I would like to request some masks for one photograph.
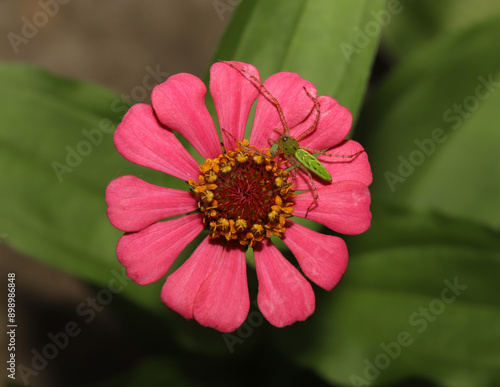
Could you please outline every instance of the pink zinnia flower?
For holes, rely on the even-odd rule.
[[[273,326],[282,327],[308,318],[315,310],[315,296],[311,285],[293,264],[286,259],[269,239],[273,235],[280,237],[293,254],[303,274],[320,287],[330,291],[338,282],[347,268],[348,254],[345,242],[339,237],[318,233],[291,220],[290,215],[304,217],[313,199],[310,178],[299,170],[293,183],[293,189],[307,192],[295,193],[288,182],[292,180],[282,161],[267,154],[268,138],[276,139],[279,135],[272,128],[281,128],[281,122],[276,108],[248,74],[260,79],[256,67],[240,62],[229,62],[245,70],[246,74],[221,62],[211,66],[210,91],[216,107],[219,124],[223,130],[223,150],[213,121],[205,105],[206,86],[199,78],[185,73],[173,75],[153,90],[152,105],[138,104],[131,107],[114,133],[115,148],[129,161],[164,172],[189,182],[191,192],[152,185],[134,176],[122,176],[112,181],[106,190],[107,213],[111,223],[125,233],[118,242],[117,255],[132,280],[141,285],[151,284],[164,276],[183,249],[206,228],[208,234],[195,251],[177,270],[167,276],[161,295],[162,301],[171,309],[188,319],[194,319],[203,325],[225,332],[236,330],[247,317],[250,305],[245,258],[246,249],[252,247],[259,284],[257,302],[262,314]],[[319,198],[306,217],[339,233],[358,234],[367,230],[371,222],[369,186],[373,177],[365,152],[351,158],[318,157],[333,177],[333,184],[315,180]],[[305,93],[304,86],[313,97],[317,96],[315,86],[294,73],[281,72],[268,78],[263,84],[280,103],[292,135],[302,133],[315,119],[314,102]],[[318,96],[321,108],[316,130],[301,141],[301,145],[323,149],[335,154],[352,155],[364,149],[357,142],[345,139],[351,127],[352,117],[349,111],[330,96]],[[206,161],[200,166],[173,135],[175,130],[188,140]],[[242,142],[250,110],[257,98],[257,105],[249,142]]]

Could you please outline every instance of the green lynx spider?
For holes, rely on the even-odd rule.
[[[300,145],[299,141],[311,134],[316,129],[320,115],[320,102],[304,88],[305,93],[314,103],[315,115],[315,119],[312,125],[296,137],[292,137],[285,117],[282,109],[277,99],[273,96],[259,79],[245,70],[227,61],[220,61],[231,67],[243,74],[250,82],[254,81],[259,87],[266,97],[276,108],[283,128],[273,128],[280,136],[277,140],[267,139],[272,144],[276,144],[278,147],[272,156],[275,157],[281,155],[294,167],[295,174],[292,179],[295,180],[297,168],[301,170],[308,175],[313,189],[313,200],[306,212],[305,218],[319,197],[311,172],[321,179],[327,182],[332,182],[332,176],[325,167],[313,154],[322,155],[332,157],[351,158],[356,156],[365,151],[363,150],[359,151],[351,155],[330,154],[323,151]]]

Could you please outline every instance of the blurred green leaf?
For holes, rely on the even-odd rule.
[[[408,55],[417,48],[429,42],[443,34],[451,34],[466,28],[500,13],[500,3],[496,0],[481,0],[473,2],[466,0],[421,0],[417,1],[409,0],[400,0],[402,11],[390,20],[383,34],[382,44],[392,56],[400,59]]]
[[[243,1],[236,11],[215,55],[215,59],[238,60],[254,64],[260,70],[262,79],[280,71],[296,72],[316,85],[319,94],[328,94],[339,100],[340,104],[347,106],[356,117],[369,78],[371,67],[377,48],[381,26],[374,15],[378,15],[385,6],[385,0],[319,0],[267,1]]]
[[[116,259],[115,247],[121,232],[112,227],[106,217],[105,188],[113,178],[127,174],[135,174],[152,183],[165,183],[165,175],[134,165],[120,156],[113,144],[112,133],[128,107],[118,96],[99,87],[55,76],[30,66],[18,64],[1,64],[0,69],[0,105],[2,109],[2,124],[0,130],[0,163],[2,170],[0,177],[0,230],[8,234],[5,242],[21,252],[100,286],[107,286],[112,278],[124,277],[124,293],[151,308],[164,308],[159,300],[159,288],[153,285],[149,287],[129,286],[133,282],[123,275],[123,269]]]
[[[497,125],[500,120],[500,51],[492,49],[500,39],[500,16],[487,22],[452,36],[440,39],[416,52],[395,71],[387,79],[369,98],[358,127],[361,140],[369,155],[374,175],[373,192],[388,200],[403,202],[422,208],[432,208],[454,216],[484,222],[496,228],[500,227],[500,164],[496,158],[500,145],[500,132]]]
[[[315,313],[307,324],[293,326],[287,333],[277,332],[277,339],[287,353],[292,355],[299,363],[319,372],[327,381],[349,385],[380,385],[412,377],[429,379],[450,387],[465,386],[484,387],[500,384],[500,309],[498,275],[500,268],[500,234],[474,223],[396,208],[375,206],[372,228],[364,234],[351,239],[351,260],[347,273],[332,294],[320,296]],[[290,336],[297,338],[294,346],[290,345]]]

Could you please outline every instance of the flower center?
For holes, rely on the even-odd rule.
[[[189,179],[189,185],[198,198],[198,206],[204,216],[202,221],[209,230],[212,238],[224,237],[228,240],[238,240],[241,245],[251,245],[273,235],[281,237],[285,231],[285,219],[291,216],[293,209],[291,200],[295,195],[288,180],[290,173],[281,168],[271,155],[269,150],[254,150],[249,145],[248,140],[237,141],[237,148],[221,155],[215,159],[208,159],[200,167],[201,172],[198,183]]]

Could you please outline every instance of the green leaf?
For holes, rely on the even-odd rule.
[[[46,72],[26,65],[3,63],[0,67],[0,101],[3,111],[0,132],[0,163],[2,170],[0,177],[0,231],[7,234],[5,242],[20,252],[106,288],[113,278],[123,278],[124,293],[151,308],[164,309],[159,298],[158,286],[142,287],[133,285],[131,280],[123,276],[123,267],[118,263],[115,252],[116,242],[122,233],[112,227],[107,219],[104,193],[107,185],[113,178],[128,174],[135,174],[152,183],[165,184],[165,175],[134,165],[120,156],[113,145],[112,132],[128,107],[118,96],[99,87],[51,75]]]
[[[279,71],[297,72],[304,78],[314,83],[318,89],[319,94],[328,94],[339,100],[340,104],[347,106],[356,117],[363,96],[378,43],[381,27],[376,22],[373,14],[378,14],[385,5],[385,0],[317,0],[267,1],[243,1],[236,11],[215,55],[215,59],[238,60],[254,64],[260,70],[262,80]],[[359,37],[363,32],[368,37],[357,45]],[[367,30],[369,23],[376,27]]]
[[[383,33],[382,45],[391,55],[400,59],[412,53],[412,51],[430,42],[441,35],[455,33],[500,13],[500,3],[496,0],[483,0],[472,2],[468,0],[442,0],[438,1],[428,0],[419,1],[403,0],[401,4],[401,11],[391,19]]]
[[[388,78],[371,96],[363,113],[358,130],[363,133],[360,140],[366,148],[369,155],[374,175],[373,191],[388,200],[408,203],[414,206],[442,211],[455,217],[463,217],[488,224],[496,228],[500,227],[500,167],[496,154],[500,148],[500,133],[497,128],[500,117],[500,51],[491,49],[500,39],[500,16],[450,37],[440,39],[416,52],[395,71]]]
[[[347,273],[333,292],[320,298],[310,322],[292,327],[288,333],[278,332],[278,339],[299,363],[317,371],[328,381],[348,385],[361,385],[361,379],[372,385],[382,385],[413,377],[417,377],[437,382],[444,386],[491,386],[500,384],[500,302],[498,298],[498,273],[500,269],[500,235],[480,225],[430,214],[375,206],[373,227],[364,234],[351,239],[349,246],[359,246],[351,248],[351,260]],[[289,336],[296,337],[295,347],[290,347]]]

